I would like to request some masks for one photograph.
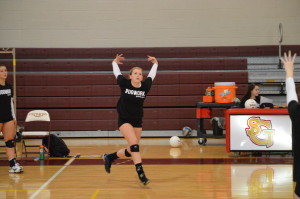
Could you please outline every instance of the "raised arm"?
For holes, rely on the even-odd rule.
[[[153,65],[148,75],[148,77],[151,77],[153,81],[156,75],[158,66],[158,62],[155,57],[149,56],[148,54],[148,61],[152,62],[153,64]]]
[[[121,72],[119,67],[118,64],[124,64],[121,62],[125,60],[125,57],[124,59],[123,54],[117,54],[115,59],[113,60],[112,64],[113,68],[113,72],[116,78],[120,75],[121,75]]]
[[[298,98],[296,92],[294,78],[294,62],[296,58],[296,54],[294,54],[293,58],[291,55],[291,51],[288,52],[288,57],[286,53],[284,53],[284,58],[281,58],[281,60],[284,64],[284,66],[286,74],[286,84],[287,100],[287,104],[292,101],[294,100],[298,102]]]

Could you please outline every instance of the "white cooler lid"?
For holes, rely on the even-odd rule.
[[[235,86],[235,82],[215,82],[214,84],[215,88],[217,86]]]

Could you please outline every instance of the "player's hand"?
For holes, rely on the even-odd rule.
[[[153,63],[154,64],[158,64],[158,62],[155,57],[149,56],[150,55],[146,56],[149,58],[147,60]]]
[[[124,64],[121,62],[125,60],[125,57],[123,57],[123,54],[117,54],[115,59],[112,61],[115,62],[118,64]]]
[[[291,51],[289,51],[288,53],[288,57],[286,53],[284,53],[284,58],[281,58],[281,60],[284,64],[284,66],[286,73],[286,77],[293,77],[294,66],[294,62],[296,58],[297,54],[295,53],[292,58]]]

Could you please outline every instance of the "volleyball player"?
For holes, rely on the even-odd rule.
[[[293,171],[293,179],[296,183],[295,191],[295,195],[294,198],[299,199],[300,197],[300,144],[299,146],[300,140],[300,105],[298,102],[298,100],[300,96],[300,87],[295,88],[294,75],[294,62],[296,58],[296,54],[294,54],[293,58],[291,55],[291,51],[289,51],[288,54],[284,53],[284,58],[281,58],[282,62],[284,63],[284,67],[286,72],[286,88],[287,98],[288,110],[292,123],[292,127],[293,149],[294,158]]]
[[[0,130],[3,134],[4,139],[6,147],[6,154],[8,158],[10,166],[9,171],[11,173],[19,173],[23,172],[23,168],[16,162],[15,151],[15,141],[16,119],[14,111],[13,98],[13,91],[11,85],[6,82],[7,76],[7,70],[6,66],[0,65]]]
[[[147,94],[150,90],[153,81],[156,75],[158,64],[156,57],[148,56],[148,61],[152,62],[153,65],[147,77],[144,82],[143,79],[142,68],[138,67],[133,67],[129,72],[129,79],[127,79],[122,75],[120,70],[118,64],[122,64],[125,59],[122,54],[116,56],[112,63],[113,68],[113,72],[117,80],[117,84],[118,84],[121,90],[121,94],[119,100],[117,104],[118,120],[118,126],[120,131],[126,140],[127,142],[127,148],[120,149],[119,151],[109,154],[104,154],[105,169],[107,173],[110,173],[111,164],[118,158],[131,157],[135,165],[138,176],[141,182],[145,185],[151,181],[147,178],[143,169],[141,156],[139,144],[142,132],[143,104]]]

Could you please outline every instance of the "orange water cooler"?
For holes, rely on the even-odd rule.
[[[215,82],[215,86],[213,87],[215,95],[214,98],[216,103],[232,103],[236,97],[236,88],[235,82]]]

